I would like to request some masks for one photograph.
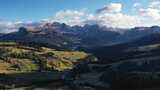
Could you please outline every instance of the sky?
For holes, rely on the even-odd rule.
[[[40,21],[53,22],[55,21],[68,24],[69,25],[76,25],[93,24],[97,24],[104,25],[108,27],[113,27],[128,28],[138,26],[144,26],[159,25],[160,23],[160,0],[0,0],[0,30],[4,29],[3,30],[3,32],[6,28],[8,29],[15,28],[15,24],[20,23],[38,22]]]
[[[130,0],[0,0],[0,11],[3,13],[0,13],[0,18],[1,18],[5,20],[10,20],[15,21],[20,20],[24,21],[33,20],[33,21],[38,20],[49,17],[53,15],[57,12],[61,10],[76,10],[87,9],[91,12],[93,12],[97,9],[100,8],[109,3],[114,3],[112,2],[118,3],[122,3],[127,7],[132,8],[130,7],[132,3]],[[131,13],[127,9],[126,7],[126,13]]]

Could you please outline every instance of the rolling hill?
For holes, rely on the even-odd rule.
[[[33,87],[33,86],[37,87],[41,87],[41,85],[44,85],[44,88],[50,88],[46,85],[50,84],[52,85],[51,89],[55,88],[57,87],[53,84],[60,84],[61,88],[64,86],[62,82],[61,78],[64,72],[65,71],[73,69],[77,64],[87,62],[93,61],[95,57],[90,54],[84,53],[86,52],[76,51],[67,51],[57,50],[52,48],[42,47],[37,45],[35,46],[29,45],[25,45],[21,43],[9,42],[0,42],[0,89],[7,89],[22,88],[20,89],[27,87]]]
[[[83,52],[75,51],[58,51],[55,49],[48,48],[42,47],[35,47],[25,46],[17,43],[11,42],[1,42],[0,45],[0,62],[1,66],[0,70],[2,74],[3,73],[2,70],[7,72],[14,71],[21,72],[26,71],[35,71],[40,69],[45,70],[59,70],[59,71],[67,69],[71,69],[74,65],[73,63],[80,62],[80,60],[87,59],[85,58],[89,55]]]

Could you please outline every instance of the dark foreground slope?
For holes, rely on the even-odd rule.
[[[93,84],[95,80],[95,85],[103,87],[103,89],[96,89],[99,90],[107,90],[107,86],[112,90],[159,90],[160,88],[160,55],[160,35],[158,34],[154,34],[152,35],[146,36],[142,38],[135,41],[123,44],[107,47],[97,48],[93,50],[89,50],[89,52],[91,52],[100,59],[99,63],[94,64],[92,63],[88,64],[89,70],[91,71],[81,75],[81,79],[85,77],[85,80],[83,80],[79,79],[79,80],[87,82],[91,84],[92,81]],[[88,81],[84,81],[86,80],[88,80]],[[91,82],[89,82],[90,79]]]
[[[90,49],[91,50],[86,50],[86,51],[94,53],[94,55],[95,55],[99,58],[101,62],[109,63],[116,62],[123,60],[128,60],[136,58],[145,57],[154,56],[158,56],[160,51],[159,48],[160,50],[159,46],[160,42],[160,34],[150,34],[152,35],[148,35],[139,39],[126,43],[110,46],[103,47]]]

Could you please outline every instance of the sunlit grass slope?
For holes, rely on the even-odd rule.
[[[43,47],[34,47],[21,45],[17,43],[11,42],[0,42],[0,73],[10,73],[14,72],[18,73],[23,72],[42,71],[53,71],[55,70],[62,71],[66,69],[72,69],[74,65],[73,63],[78,62],[80,61],[78,60],[85,60],[88,55],[89,54],[83,53],[85,52],[75,51],[57,51],[59,50]]]

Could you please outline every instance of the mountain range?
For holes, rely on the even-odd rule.
[[[105,46],[109,46],[117,44],[124,43],[136,40],[136,39],[155,33],[160,33],[160,28],[159,26],[145,27],[137,27],[129,29],[111,28],[109,28],[97,25],[93,25],[75,26],[70,26],[63,23],[53,22],[55,23],[47,23],[31,24],[23,25],[23,27],[20,27],[18,31],[6,34],[1,34],[0,37],[0,41],[12,41],[16,40],[17,41],[22,42],[39,43],[44,44],[51,47],[56,47],[74,50],[76,49],[87,48],[92,48]]]

